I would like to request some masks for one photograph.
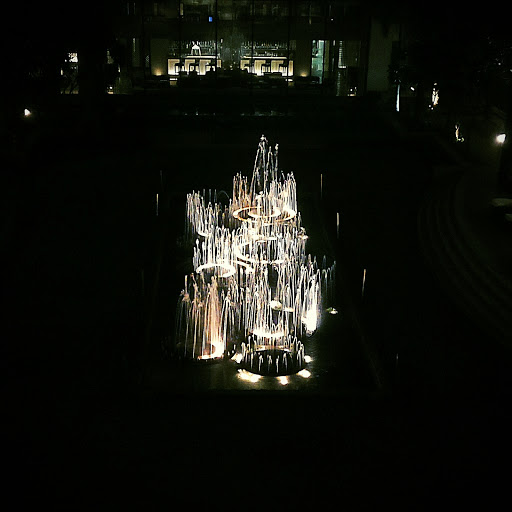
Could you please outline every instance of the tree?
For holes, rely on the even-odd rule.
[[[456,113],[497,101],[497,90],[500,90],[506,105],[505,82],[510,79],[512,64],[512,36],[506,25],[506,15],[495,11],[491,13],[467,9],[461,4],[445,3],[421,6],[401,5],[397,8],[398,2],[391,2],[395,7],[395,12],[403,27],[403,51],[390,68],[390,82],[414,86],[416,91],[416,113],[418,117],[426,109],[434,83],[438,84],[442,106],[446,111]]]

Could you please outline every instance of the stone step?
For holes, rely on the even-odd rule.
[[[420,242],[429,265],[443,287],[468,317],[475,321],[499,340],[504,341],[508,339],[512,330],[512,316],[509,311],[512,303],[512,296],[497,273],[489,273],[475,255],[474,249],[463,236],[464,231],[459,229],[453,209],[456,184],[453,183],[443,189],[436,192],[420,210],[418,221]]]
[[[510,274],[507,276],[493,265],[485,246],[480,239],[471,224],[464,218],[467,213],[465,206],[466,196],[463,185],[460,181],[455,188],[453,195],[454,199],[452,207],[454,223],[461,238],[463,238],[467,246],[472,253],[472,256],[479,267],[485,269],[489,282],[496,284],[505,291],[508,298],[512,295],[512,283],[510,280]],[[506,247],[501,247],[503,256],[505,253]],[[507,250],[510,255],[510,244]],[[512,237],[509,241],[512,242]]]
[[[460,188],[458,185],[452,193],[453,200],[450,204],[450,213],[448,225],[450,229],[450,233],[457,241],[460,246],[460,251],[464,253],[464,258],[470,265],[473,272],[477,274],[480,282],[486,291],[490,292],[490,296],[494,299],[493,301],[498,307],[508,318],[512,313],[510,309],[512,302],[512,288],[508,278],[490,264],[479,250],[478,242],[475,235],[464,220],[456,203]]]

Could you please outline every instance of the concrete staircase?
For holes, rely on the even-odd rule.
[[[485,246],[485,240],[466,217],[463,207],[465,177],[459,172],[453,172],[432,193],[420,210],[418,217],[418,228],[420,243],[427,263],[443,288],[467,317],[469,322],[479,327],[497,341],[512,347],[512,286],[509,274],[493,265]]]

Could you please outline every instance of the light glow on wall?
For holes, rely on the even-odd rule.
[[[431,102],[431,106],[432,110],[436,105],[437,107],[439,100],[439,91],[437,88],[437,83],[435,83],[432,92]]]
[[[455,137],[457,142],[464,142],[464,138],[461,136],[460,129],[460,124],[456,124],[455,127]]]
[[[263,376],[256,374],[255,374],[244,369],[239,369],[237,374],[239,379],[248,382],[255,383]]]

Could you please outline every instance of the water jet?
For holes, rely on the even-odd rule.
[[[199,361],[216,361],[229,358],[242,369],[253,374],[283,376],[294,374],[305,369],[304,343],[317,330],[325,302],[333,298],[335,263],[328,268],[324,257],[321,267],[306,251],[307,236],[298,210],[296,184],[293,173],[284,174],[278,170],[278,146],[272,149],[263,135],[258,146],[251,180],[239,173],[233,179],[233,192],[228,205],[217,203],[217,194],[210,191],[208,201],[198,192],[188,193],[186,204],[186,237],[193,245],[193,273],[187,276],[176,308],[176,346],[181,357]]]

